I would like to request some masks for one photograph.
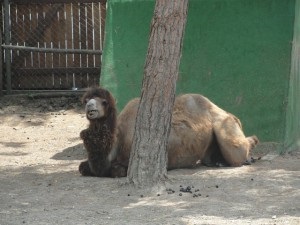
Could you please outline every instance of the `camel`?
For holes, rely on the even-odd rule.
[[[249,137],[245,137],[240,120],[232,114],[225,111],[213,103],[207,98],[199,94],[186,94],[176,97],[173,110],[170,134],[167,147],[168,157],[167,170],[193,167],[199,162],[204,165],[209,166],[218,166],[222,165],[235,166],[241,166],[248,159],[250,151],[258,144],[259,140],[255,135]],[[139,102],[138,98],[132,100],[127,104],[118,117],[117,122],[117,141],[115,146],[112,150],[116,156],[112,168],[111,176],[118,177],[126,176],[128,166],[136,119]]]
[[[217,166],[221,165],[236,166],[241,166],[247,160],[252,149],[258,144],[259,140],[255,135],[246,137],[243,131],[241,122],[237,117],[232,114],[227,112],[216,105],[207,98],[199,94],[184,94],[176,97],[174,104],[172,116],[171,128],[167,146],[168,158],[167,169],[190,168],[200,163],[207,166]],[[86,116],[90,123],[89,128],[82,131],[80,135],[83,140],[86,149],[88,153],[88,160],[80,164],[79,170],[82,175],[93,176],[123,177],[127,175],[127,171],[135,126],[135,121],[139,104],[139,99],[135,98],[128,103],[116,118],[116,111],[115,102],[111,94],[103,88],[92,88],[85,94],[83,98],[86,104]]]
[[[88,154],[88,160],[80,163],[79,168],[79,172],[84,176],[96,176],[101,177],[106,176],[110,176],[111,161],[110,157],[110,153],[115,142],[117,112],[114,99],[110,92],[102,88],[98,87],[93,87],[88,90],[83,97],[82,100],[85,105],[86,116],[89,121],[89,127],[85,129],[80,132],[80,136],[83,141],[84,146]]]

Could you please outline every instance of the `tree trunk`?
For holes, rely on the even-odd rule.
[[[167,178],[167,145],[170,129],[173,105],[174,103],[177,79],[181,54],[182,43],[186,21],[187,14],[188,0],[157,0],[151,25],[150,37],[147,56],[144,69],[144,75],[140,103],[137,115],[128,172],[128,181],[138,187],[149,187],[154,186]]]

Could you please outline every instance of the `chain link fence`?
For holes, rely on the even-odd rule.
[[[50,1],[30,1],[4,0],[2,3],[2,47],[3,55],[2,66],[3,73],[2,82],[2,86],[8,93],[15,90],[75,90],[97,84],[99,83],[101,63],[102,44],[104,36],[104,31],[106,8],[106,1],[84,1],[80,0]]]

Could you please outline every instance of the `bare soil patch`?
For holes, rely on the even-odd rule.
[[[169,171],[169,181],[166,188],[158,188],[150,190],[136,190],[124,184],[127,178],[105,178],[85,177],[79,176],[78,167],[79,163],[87,158],[78,133],[88,125],[78,96],[74,96],[50,98],[36,98],[28,96],[6,96],[0,99],[0,225],[33,224],[138,224],[278,224],[300,225],[300,151],[279,156],[276,152],[276,143],[263,143],[254,151],[254,158],[263,157],[252,165],[235,168],[214,168],[202,167]],[[190,186],[192,193],[180,192],[180,188],[186,188]]]

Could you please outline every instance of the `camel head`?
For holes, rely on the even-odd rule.
[[[112,112],[110,111],[115,109],[115,103],[114,99],[108,91],[104,89],[97,87],[91,87],[85,94],[82,100],[85,105],[85,111],[87,119],[91,121],[94,120],[107,118]]]

